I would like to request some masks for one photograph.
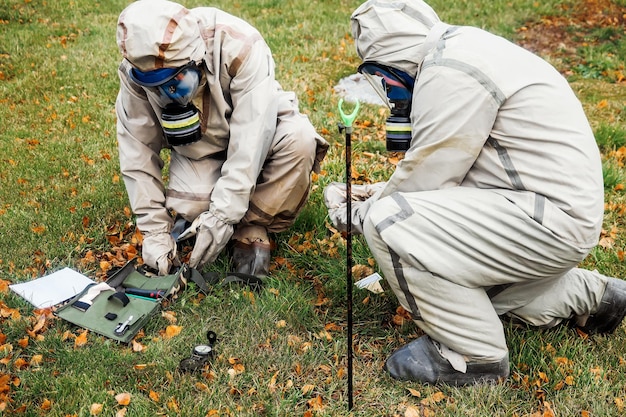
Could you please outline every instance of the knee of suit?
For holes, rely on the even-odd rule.
[[[191,222],[202,213],[209,209],[209,199],[206,200],[186,198],[182,195],[172,196],[168,195],[166,199],[166,205],[167,209],[175,213],[187,221]]]
[[[379,247],[384,247],[387,245],[382,245],[382,240],[381,236],[376,228],[376,226],[372,220],[370,215],[371,211],[371,207],[363,220],[362,225],[363,234],[369,247],[372,252],[372,254],[376,257]]]
[[[296,163],[306,162],[312,165],[316,155],[317,143],[315,139],[316,132],[310,128],[305,124],[289,123],[290,130],[282,136],[271,151],[274,156],[283,155],[288,159]]]

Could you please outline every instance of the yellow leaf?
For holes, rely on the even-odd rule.
[[[420,417],[420,415],[419,410],[411,406],[408,406],[406,410],[405,409],[404,417]]]
[[[177,412],[179,411],[179,406],[177,401],[176,398],[172,397],[167,402],[167,408],[170,410]]]
[[[173,324],[177,322],[176,313],[172,311],[162,311],[161,314],[162,317],[166,319],[169,323]]]
[[[278,328],[282,328],[286,327],[286,321],[284,320],[280,320],[276,322],[276,327]]]
[[[45,226],[41,225],[37,225],[39,226],[35,226],[31,227],[31,229],[34,233],[38,234],[42,234],[45,230]]]
[[[145,350],[146,348],[145,346],[138,342],[134,340],[133,339],[131,343],[133,352],[141,352]]]
[[[41,409],[45,411],[49,411],[51,409],[52,403],[49,399],[45,398],[40,407]]]
[[[169,339],[178,335],[182,330],[182,326],[172,325],[168,325],[165,331],[165,339]]]
[[[278,372],[276,372],[272,377],[268,385],[268,386],[270,393],[274,393],[276,390],[276,383]]]
[[[558,357],[554,360],[560,365],[567,365],[569,363],[569,359],[565,357]]]
[[[200,382],[196,382],[195,384],[195,388],[200,391],[207,392],[209,391],[209,386],[204,383]]]
[[[307,401],[307,405],[313,410],[319,411],[323,409],[324,408],[323,401],[322,397],[318,395],[318,396]]]
[[[74,342],[74,346],[76,347],[80,347],[84,346],[87,342],[87,335],[88,331],[86,330],[85,330],[78,336],[76,338]]]
[[[624,401],[623,399],[618,397],[614,399],[614,402],[619,411],[623,411],[622,410],[624,407]]]
[[[249,300],[251,304],[255,305],[255,296],[253,292],[249,291],[243,291],[243,296]]]
[[[127,408],[125,407],[123,408],[122,408],[116,412],[115,417],[125,417],[127,412]]]
[[[159,402],[160,398],[159,399],[159,394],[157,392],[150,390],[149,394],[149,398],[153,401],[155,402]]]
[[[28,336],[26,336],[23,338],[18,340],[18,345],[23,348],[26,348],[28,345],[29,340]]]
[[[98,415],[102,412],[103,406],[102,404],[97,403],[93,403],[90,407],[90,415]]]
[[[28,365],[28,364],[25,359],[21,358],[18,358],[14,361],[13,366],[17,369],[22,369],[27,367]]]
[[[315,387],[315,385],[311,384],[307,384],[303,386],[301,390],[303,395],[305,395],[312,391]]]
[[[30,366],[36,366],[40,364],[43,358],[44,357],[40,354],[36,355],[33,355],[33,356],[30,361]]]
[[[408,390],[412,396],[417,397],[421,397],[421,395],[420,391],[418,391],[412,388],[408,388]]]
[[[116,400],[119,405],[124,405],[124,406],[129,404],[131,399],[131,394],[129,393],[119,393],[121,394],[117,394],[115,397]]]

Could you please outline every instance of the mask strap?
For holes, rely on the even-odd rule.
[[[421,69],[421,66],[425,57],[428,53],[436,44],[447,31],[452,26],[443,22],[436,22],[432,27],[430,31],[426,37],[425,41],[418,49],[416,53],[416,60],[418,63],[418,75]]]

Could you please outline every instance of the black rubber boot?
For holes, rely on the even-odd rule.
[[[456,370],[452,367],[448,360],[442,357],[434,343],[428,336],[422,336],[397,350],[387,360],[384,367],[391,377],[398,380],[407,380],[431,384],[446,384],[454,386],[460,386],[474,384],[502,382],[508,378],[509,372],[509,364],[508,355],[498,362],[490,363],[467,363],[467,371],[463,373]]]
[[[247,243],[236,241],[232,249],[232,259],[234,271],[240,273],[257,276],[258,277],[266,277],[269,273],[269,268],[271,257],[270,248],[270,244],[265,242],[257,242]]]
[[[588,334],[610,334],[614,332],[621,323],[626,315],[626,281],[615,278],[610,278],[608,282],[598,310],[588,318],[584,326],[579,326],[582,331]]]

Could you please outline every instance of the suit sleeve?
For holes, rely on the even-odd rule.
[[[130,84],[128,78],[126,66],[123,62],[119,69],[120,88],[116,101],[117,133],[120,167],[127,191],[131,207],[137,218],[137,226],[144,233],[151,233],[170,232],[172,219],[165,207],[165,191],[162,176],[163,161],[160,156],[160,151],[165,146],[161,126],[142,88]]]
[[[239,222],[248,209],[250,197],[253,191],[272,143],[277,124],[277,84],[275,80],[274,65],[270,50],[260,36],[245,54],[240,52],[236,58],[231,60],[229,71],[233,73],[230,85],[230,91],[233,109],[230,120],[230,136],[226,160],[222,168],[222,175],[217,182],[212,193],[211,210],[213,214],[225,222],[231,224]]]

